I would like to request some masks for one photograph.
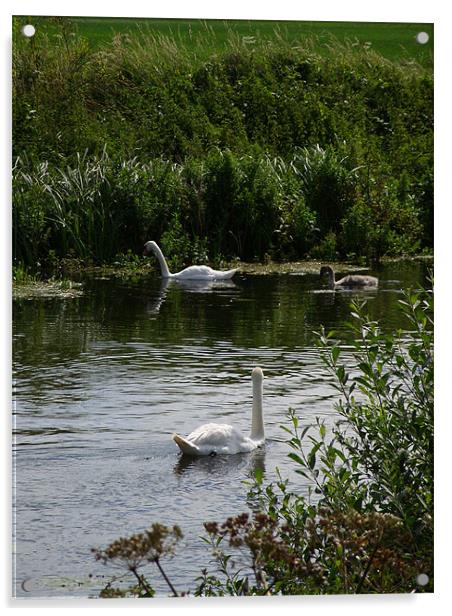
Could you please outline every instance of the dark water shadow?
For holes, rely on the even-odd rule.
[[[218,455],[213,457],[209,456],[194,457],[181,454],[178,459],[173,469],[174,473],[179,476],[189,472],[201,473],[214,475],[221,474],[219,475],[235,474],[237,470],[244,471],[249,476],[253,476],[258,469],[265,474],[265,459],[266,451],[265,446],[253,450],[251,453],[240,453],[232,455]]]

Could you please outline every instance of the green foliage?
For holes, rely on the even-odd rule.
[[[310,253],[313,258],[324,260],[333,261],[337,259],[339,255],[338,251],[336,234],[332,231],[329,231],[326,235],[318,244],[314,246]]]
[[[55,42],[43,38],[26,42],[15,36],[13,64],[15,155],[22,156],[25,148],[43,158],[62,158],[84,150],[100,153],[105,145],[123,158],[138,156],[142,161],[162,154],[179,162],[190,155],[198,158],[214,146],[244,153],[256,144],[275,155],[289,156],[296,147],[311,148],[319,144],[327,153],[327,164],[334,162],[334,153],[324,149],[331,145],[337,150],[344,141],[357,143],[355,150],[376,161],[380,158],[409,171],[411,163],[423,166],[431,148],[432,74],[416,65],[402,66],[388,61],[372,52],[336,44],[331,57],[320,57],[307,42],[300,46],[292,45],[280,37],[271,42],[254,44],[251,50],[241,39],[230,38],[223,51],[206,60],[174,39],[146,34],[131,37],[119,36],[99,50],[92,50],[83,38],[67,33]],[[413,140],[419,145],[412,152]]]
[[[161,239],[162,248],[170,266],[176,268],[185,263],[190,254],[190,241],[180,222],[178,213],[176,212],[167,231],[164,232]]]
[[[301,181],[306,203],[310,209],[318,213],[318,223],[322,234],[338,231],[341,220],[354,201],[356,188],[356,172],[347,168],[346,159],[340,158],[338,152],[330,146],[324,149],[317,145],[309,149],[305,148],[295,155],[293,161],[294,168]]]
[[[110,263],[129,249],[140,253],[144,242],[151,238],[159,241],[173,266],[237,257],[243,260],[263,260],[267,254],[279,260],[310,257],[333,260],[350,253],[371,258],[412,252],[420,246],[422,228],[411,194],[401,203],[392,190],[386,200],[366,202],[360,197],[346,208],[338,231],[329,230],[324,235],[317,225],[324,213],[317,207],[297,168],[301,161],[298,150],[290,161],[272,158],[255,147],[253,154],[239,156],[228,150],[211,150],[205,159],[187,159],[182,165],[157,158],[142,164],[137,158],[121,161],[110,157],[105,150],[98,156],[78,155],[74,165],[61,166],[49,162],[36,165],[27,158],[16,160],[13,170],[13,214],[15,263],[41,272],[57,265],[58,259],[72,257],[96,263]],[[337,183],[343,180],[347,188],[349,173],[338,168]],[[322,179],[316,178],[317,191],[322,191]],[[333,210],[341,207],[335,198]],[[340,189],[333,191],[339,200]],[[324,189],[331,184],[331,174]]]
[[[36,276],[30,273],[28,269],[21,264],[13,267],[12,274],[12,278],[15,284],[25,284],[36,281]]]
[[[419,250],[423,237],[430,236],[431,230],[425,214],[416,204],[416,198],[411,189],[405,173],[398,181],[387,177],[378,181],[374,178],[368,178],[363,187],[364,194],[355,201],[341,221],[341,229],[340,240],[343,250],[365,255],[370,258],[377,259],[384,255],[390,256],[415,254]]]
[[[279,186],[279,179],[274,167],[268,159],[257,150],[255,155],[236,157],[229,151],[210,154],[207,159],[206,184],[206,228],[210,231],[208,235],[214,253],[224,253],[229,256],[237,255],[244,259],[261,259],[265,253],[271,250],[273,234],[279,225],[283,198]]]
[[[233,257],[262,259],[265,254],[281,259],[309,257],[314,246],[316,256],[353,254],[370,258],[409,253],[433,246],[432,212],[432,74],[416,64],[396,64],[367,49],[332,42],[329,55],[318,55],[313,42],[289,43],[282,35],[250,43],[232,34],[222,50],[206,58],[194,44],[188,47],[174,38],[143,33],[132,36],[119,36],[95,50],[73,30],[70,20],[54,20],[54,30],[59,33],[49,41],[43,33],[29,40],[14,31],[13,62],[14,247],[16,259],[29,268],[44,260],[50,248],[60,258],[72,251],[75,257],[107,261],[152,237],[159,242],[164,234],[175,262],[188,261],[200,251],[209,259]]]
[[[416,545],[429,545],[433,510],[433,349],[432,299],[428,292],[419,293],[409,292],[401,303],[404,314],[414,329],[406,336],[383,335],[376,323],[368,320],[363,313],[363,305],[352,304],[354,322],[351,327],[355,337],[353,359],[353,365],[348,368],[341,360],[342,351],[336,342],[331,346],[331,335],[320,334],[324,360],[336,378],[337,388],[343,396],[336,409],[344,421],[333,428],[333,441],[327,442],[325,426],[319,424],[320,440],[309,435],[312,447],[308,453],[300,452],[302,438],[309,430],[300,436],[296,419],[292,414],[293,438],[288,442],[296,451],[301,473],[313,476],[325,503],[332,508],[344,510],[351,508],[364,512],[376,510],[399,517]],[[320,471],[315,473],[317,455],[321,458]]]
[[[158,238],[171,263],[177,266],[194,259],[204,262],[222,255],[261,260],[282,239],[278,236],[284,216],[287,221],[286,232],[298,236],[312,227],[313,216],[305,206],[298,188],[294,185],[285,191],[280,187],[287,178],[281,176],[278,164],[263,154],[239,157],[231,153],[213,150],[204,161],[190,159],[183,165],[157,159],[145,164],[133,159],[119,163],[109,157],[105,151],[98,157],[79,156],[75,166],[63,168],[49,163],[41,165],[35,170],[29,160],[17,160],[13,170],[15,247],[14,254],[17,263],[26,263],[35,268],[38,261],[49,262],[51,253],[60,259],[69,255],[97,262],[111,262],[118,254],[127,252],[132,245],[138,251],[148,238]],[[308,237],[297,239],[298,246],[308,247]]]

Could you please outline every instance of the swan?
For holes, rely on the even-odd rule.
[[[335,281],[335,275],[331,266],[322,266],[320,270],[320,277],[324,277],[325,273],[328,277],[329,286],[332,290],[337,287],[348,288],[355,288],[378,287],[378,278],[367,275],[348,275],[337,281]]]
[[[263,372],[261,368],[255,367],[252,372],[252,384],[253,394],[251,431],[248,437],[232,426],[227,424],[208,423],[196,428],[186,439],[177,434],[173,434],[173,439],[179,447],[182,453],[193,456],[204,456],[222,454],[233,454],[251,451],[263,445],[265,440],[263,418]]]
[[[148,241],[144,246],[143,256],[149,256],[152,252],[157,258],[160,265],[162,277],[167,279],[192,280],[209,280],[230,279],[238,270],[236,269],[226,270],[222,271],[216,270],[204,265],[198,266],[190,266],[177,273],[172,273],[170,272],[164,256],[156,242],[152,241]]]

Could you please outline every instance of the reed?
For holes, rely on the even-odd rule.
[[[410,195],[404,202],[397,199],[398,183],[389,180],[377,206],[363,197],[364,186],[356,169],[331,148],[325,150],[318,146],[294,151],[293,159],[273,158],[256,147],[252,154],[238,155],[228,150],[213,149],[202,159],[189,157],[181,164],[159,158],[143,163],[136,158],[120,161],[110,158],[105,149],[99,156],[77,155],[75,164],[62,166],[49,162],[37,164],[25,158],[16,159],[13,171],[14,206],[13,213],[15,262],[35,270],[38,263],[44,269],[59,259],[73,257],[91,263],[111,263],[118,255],[130,251],[141,252],[142,245],[150,236],[160,240],[171,263],[178,266],[197,260],[215,262],[222,259],[263,260],[269,256],[276,260],[296,259],[308,257],[331,258],[350,255],[371,257],[414,252],[421,244],[423,226]]]

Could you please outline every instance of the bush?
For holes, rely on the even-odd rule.
[[[389,178],[381,178],[377,181],[374,177],[368,177],[364,186],[364,194],[355,201],[341,221],[340,245],[342,253],[352,252],[358,254],[364,254],[368,257],[377,260],[382,256],[410,255],[416,253],[420,247],[423,231],[422,224],[420,220],[421,213],[416,207],[416,197],[411,188],[405,174],[399,181]]]
[[[35,165],[29,160],[18,159],[13,170],[15,250],[15,259],[33,269],[38,261],[46,261],[51,250],[59,259],[69,256],[99,262],[111,262],[117,255],[131,249],[140,250],[145,241],[151,238],[159,240],[173,265],[187,263],[194,259],[204,261],[237,256],[243,259],[263,259],[265,254],[277,253],[283,258],[288,254],[297,255],[308,247],[315,217],[305,205],[300,189],[296,187],[289,168],[281,166],[261,152],[239,157],[228,151],[213,150],[205,160],[188,159],[184,165],[156,159],[144,164],[135,159],[120,161],[110,158],[105,151],[99,156],[79,156],[75,165],[62,167],[50,163]],[[288,175],[282,175],[283,167]]]
[[[376,259],[383,255],[412,254],[421,246],[423,228],[412,192],[389,180],[385,184],[369,179],[371,198],[359,196],[355,174],[341,168],[338,159],[327,174],[324,154],[320,155],[321,176],[303,176],[298,169],[303,156],[297,151],[289,162],[277,157],[273,159],[256,147],[251,154],[239,156],[228,150],[211,150],[205,159],[188,158],[182,165],[157,158],[142,164],[138,159],[118,160],[103,151],[100,156],[79,155],[74,165],[37,164],[27,158],[16,160],[13,171],[14,254],[17,262],[33,269],[38,262],[45,262],[51,249],[59,259],[69,255],[98,262],[111,262],[117,254],[131,250],[140,251],[144,242],[152,237],[161,242],[173,265],[187,263],[196,258],[218,261],[223,257],[262,261],[267,255],[282,260],[310,257],[331,260],[351,254]],[[335,213],[337,231],[322,231],[318,225],[327,210]],[[357,191],[353,202],[347,196],[352,188]],[[321,194],[331,191],[329,202]]]
[[[314,246],[310,253],[310,256],[316,259],[331,261],[335,261],[339,255],[338,251],[336,234],[334,232],[330,231],[318,244]]]
[[[283,196],[279,188],[278,176],[271,162],[257,149],[254,154],[239,157],[235,156],[229,151],[224,152],[218,151],[211,154],[206,160],[206,205],[205,209],[206,223],[210,245],[213,254],[223,253],[229,257],[236,255],[244,259],[262,259],[265,253],[271,250],[275,230],[279,227]]]

